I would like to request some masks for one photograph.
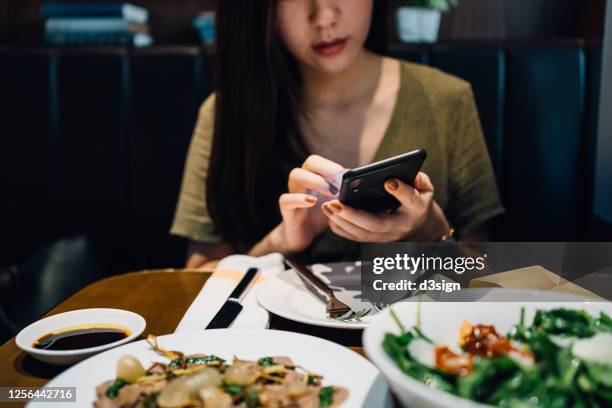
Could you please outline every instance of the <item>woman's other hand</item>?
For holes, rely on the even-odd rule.
[[[317,155],[311,155],[304,162],[301,167],[295,168],[290,172],[288,180],[288,192],[280,196],[279,201],[280,210],[283,220],[263,241],[258,244],[249,252],[253,255],[258,255],[274,251],[288,254],[302,251],[308,247],[317,235],[327,228],[328,221],[321,209],[321,204],[334,199],[338,196],[342,174],[348,170],[337,163]]]
[[[441,208],[433,199],[434,189],[429,177],[421,171],[415,179],[414,188],[397,179],[390,179],[385,182],[385,189],[401,203],[400,207],[392,213],[374,214],[344,205],[337,200],[329,201],[322,206],[324,213],[328,217],[330,228],[338,235],[354,241],[363,242],[390,242],[402,240],[421,241],[434,241],[448,233],[450,229],[448,222]]]

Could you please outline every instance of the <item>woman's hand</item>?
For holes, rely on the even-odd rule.
[[[256,255],[274,251],[286,254],[298,252],[307,248],[318,234],[327,228],[328,221],[321,209],[321,204],[337,197],[340,187],[341,175],[348,170],[339,164],[317,155],[311,155],[304,162],[301,167],[293,169],[289,174],[288,185],[288,192],[280,196],[279,205],[283,220],[260,244],[256,245],[250,253]]]
[[[354,241],[363,242],[391,242],[401,240],[428,241],[436,240],[448,233],[450,228],[447,220],[442,210],[433,199],[434,187],[426,173],[420,172],[415,179],[414,188],[396,179],[386,180],[385,189],[399,201],[401,205],[395,212],[387,214],[374,214],[347,206],[336,200],[325,203],[322,208],[329,221],[330,228],[338,235]]]

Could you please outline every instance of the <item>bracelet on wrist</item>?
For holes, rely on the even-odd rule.
[[[438,240],[438,241],[443,242],[441,241],[446,241],[454,237],[455,230],[453,229],[455,228],[450,227],[447,233],[441,236]]]

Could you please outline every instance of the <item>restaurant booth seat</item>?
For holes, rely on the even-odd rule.
[[[185,242],[169,235],[186,154],[200,104],[212,90],[212,55],[198,47],[158,47],[134,50],[121,47],[69,48],[0,48],[0,229],[0,266],[24,264],[37,250],[58,240],[77,235],[92,237],[104,255],[109,275],[135,269],[180,266],[184,260]],[[461,43],[429,46],[401,46],[388,52],[399,58],[431,65],[468,80],[472,84],[487,142],[507,214],[493,225],[493,238],[500,241],[572,241],[589,239],[587,225],[592,216],[591,205],[602,45],[575,40],[559,42],[492,44]]]
[[[0,320],[3,326],[7,328],[14,334],[26,324],[33,321],[62,301],[66,296],[76,292],[94,279],[101,279],[108,276],[109,265],[105,265],[105,260],[98,252],[98,248],[91,237],[83,236],[73,236],[54,242],[38,251],[26,261],[0,273]]]

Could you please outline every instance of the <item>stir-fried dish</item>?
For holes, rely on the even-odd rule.
[[[99,408],[113,407],[148,408],[193,407],[216,408],[242,407],[246,408],[257,407],[325,408],[339,406],[348,396],[348,391],[342,387],[324,386],[322,382],[323,378],[320,374],[309,372],[293,363],[288,357],[263,357],[256,361],[241,360],[235,357],[230,365],[218,356],[201,354],[185,355],[181,352],[166,350],[159,345],[155,337],[149,336],[148,341],[153,349],[169,359],[168,363],[154,363],[146,370],[137,358],[129,355],[123,356],[117,363],[115,379],[105,382],[96,388],[97,399],[94,405]]]
[[[525,325],[523,309],[518,324],[506,335],[500,334],[494,326],[464,322],[459,331],[457,345],[446,345],[436,344],[417,327],[406,330],[394,312],[390,311],[402,333],[398,335],[386,333],[383,343],[384,350],[404,373],[431,388],[451,393],[467,399],[496,406],[516,408],[539,407],[612,407],[612,318],[603,312],[597,317],[580,310],[557,309],[546,311],[538,309],[531,324]]]

